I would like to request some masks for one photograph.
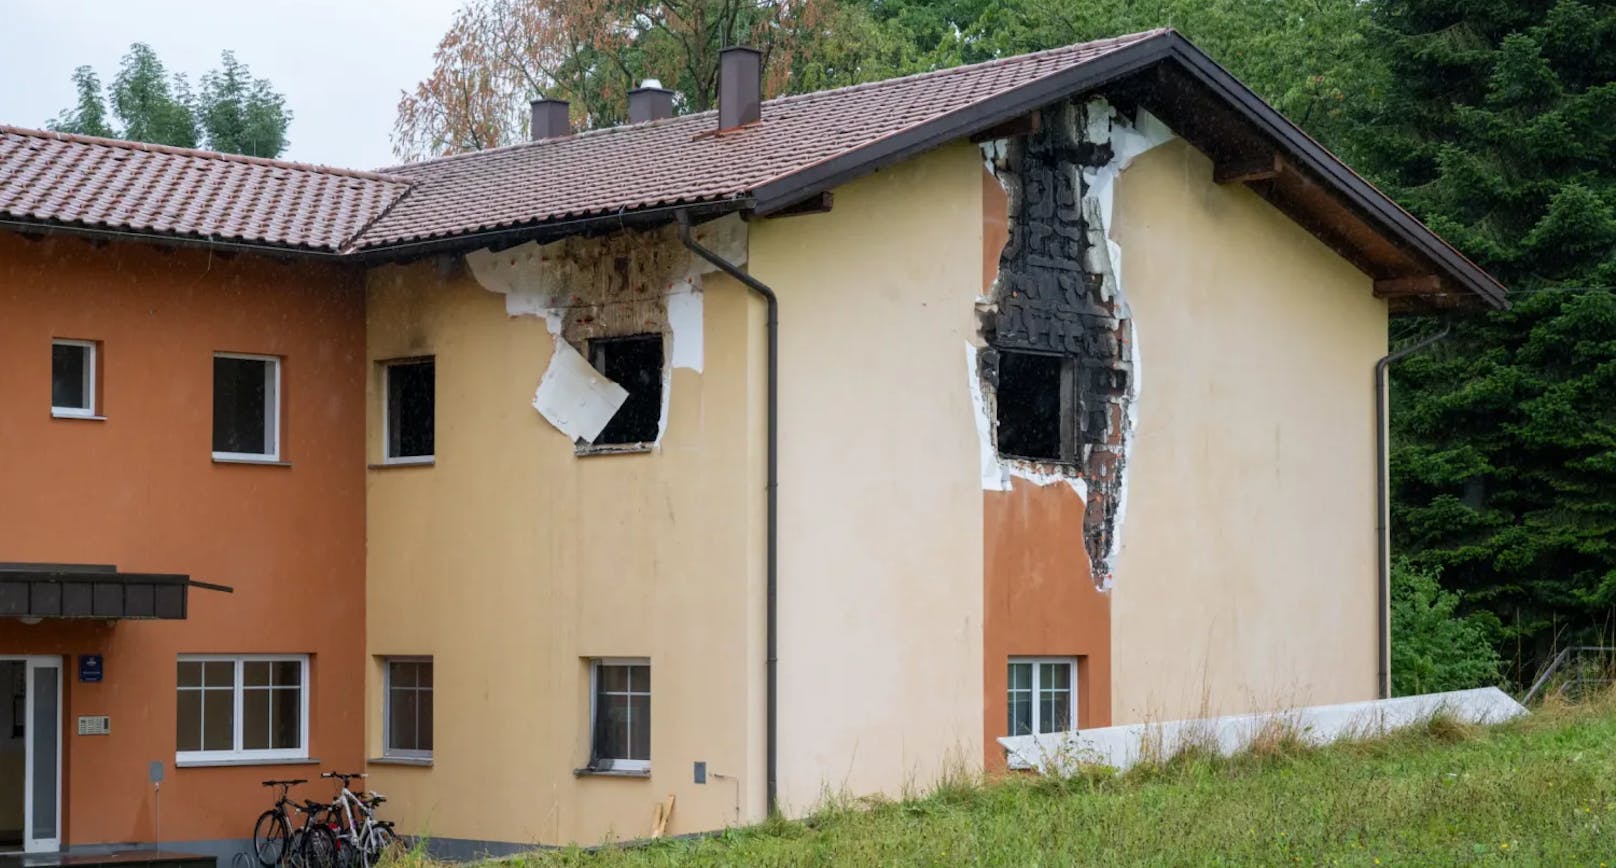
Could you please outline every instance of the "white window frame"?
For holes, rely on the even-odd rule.
[[[51,412],[54,417],[93,418],[97,415],[96,369],[98,350],[96,341],[75,339],[52,339],[53,352],[56,346],[68,346],[81,348],[86,351],[83,380],[83,387],[88,407],[63,407],[55,405],[53,398]]]
[[[1014,664],[1032,664],[1032,719],[1033,735],[1052,734],[1040,732],[1038,710],[1040,706],[1041,678],[1041,664],[1065,665],[1068,669],[1070,676],[1070,685],[1068,709],[1068,717],[1070,728],[1061,732],[1078,732],[1078,700],[1079,690],[1077,658],[1053,656],[1033,657],[1012,656],[1007,659],[1006,708],[1006,720],[1008,724],[1011,685],[1008,679],[1008,666]]]
[[[311,692],[309,654],[182,654],[177,656],[177,663],[196,662],[232,662],[234,666],[233,679],[233,749],[217,750],[175,751],[175,764],[196,763],[273,761],[307,759],[309,755],[309,717]],[[300,747],[295,749],[243,749],[243,727],[244,664],[250,662],[296,662],[300,664]],[[180,688],[176,683],[176,697],[179,690],[192,688]]]
[[[214,352],[213,359],[224,358],[256,361],[268,363],[266,370],[265,434],[268,450],[263,453],[212,452],[212,457],[217,460],[230,461],[264,462],[280,460],[281,388],[281,358],[277,356],[223,352]],[[210,440],[212,417],[210,416]],[[212,411],[217,413],[217,406]]]
[[[607,657],[603,658],[590,658],[590,684],[589,751],[592,761],[595,761],[595,740],[598,733],[599,693],[600,667],[625,666],[643,666],[649,669],[651,665],[650,658],[625,658]],[[648,773],[650,769],[650,760],[607,757],[600,757],[593,770],[602,771]],[[648,691],[645,695],[654,701],[652,693]]]
[[[391,451],[391,414],[390,410],[391,396],[390,376],[394,367],[426,363],[431,362],[434,369],[434,393],[436,384],[435,368],[436,356],[420,356],[385,360],[382,364],[383,369],[382,386],[382,418],[381,423],[383,464],[391,465],[400,464],[430,464],[435,462],[436,435],[434,418],[434,445],[433,454],[417,456],[392,456]],[[434,417],[435,415],[435,394],[434,396]]]
[[[391,694],[392,690],[391,663],[425,663],[433,666],[434,686],[427,689],[435,693],[436,677],[434,660],[432,656],[415,655],[383,656],[383,733],[382,756],[390,758],[423,759],[429,760],[433,758],[433,750],[395,749],[391,742]],[[414,687],[418,702],[420,689]],[[434,696],[434,712],[436,705]]]

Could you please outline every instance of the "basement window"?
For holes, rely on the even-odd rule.
[[[384,366],[385,388],[383,420],[385,452],[385,462],[390,464],[427,463],[433,461],[435,445],[435,360],[430,358],[389,362]]]
[[[650,664],[647,660],[596,659],[592,663],[592,729],[590,771],[645,773],[650,769],[651,700]]]
[[[1072,360],[1060,356],[999,350],[996,394],[998,451],[1002,456],[1050,462],[1075,462],[1077,453],[1068,421],[1073,418],[1071,378]]]
[[[52,341],[51,376],[52,412],[53,416],[86,418],[95,416],[96,369],[96,343],[92,341],[59,339]]]
[[[212,452],[214,459],[228,461],[277,461],[279,456],[280,398],[280,358],[216,352],[214,360]]]
[[[588,358],[593,368],[629,392],[627,398],[590,446],[634,445],[653,442],[657,438],[662,402],[663,338],[660,333],[623,337],[594,339],[588,342]]]
[[[1074,731],[1077,717],[1076,694],[1076,661],[1072,658],[1010,658],[1008,666],[1008,734],[1012,736],[1035,735]]]

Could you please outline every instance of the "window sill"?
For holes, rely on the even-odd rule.
[[[609,777],[643,779],[649,779],[651,774],[649,769],[638,770],[622,769],[600,769],[584,767],[572,770],[575,777]]]
[[[435,465],[435,457],[407,460],[393,460],[368,464],[366,469],[375,470],[385,470],[411,468],[431,467]]]
[[[216,464],[228,464],[251,465],[283,467],[292,467],[291,462],[270,458],[230,457],[214,454],[211,461]]]
[[[656,442],[639,442],[624,444],[575,445],[575,456],[583,457],[584,456],[649,453],[655,450]]]
[[[284,765],[319,765],[321,760],[314,758],[247,759],[232,759],[223,758],[215,760],[175,760],[175,768],[193,768]]]
[[[106,417],[89,413],[82,413],[78,412],[64,411],[53,408],[50,416],[54,419],[89,421],[106,421]]]
[[[417,757],[384,756],[380,757],[374,757],[367,760],[367,764],[395,765],[404,766],[432,767],[434,762],[431,757]]]

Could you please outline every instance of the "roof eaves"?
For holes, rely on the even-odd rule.
[[[1246,119],[1278,143],[1302,166],[1322,178],[1332,190],[1381,226],[1390,236],[1430,259],[1456,281],[1495,308],[1506,308],[1508,289],[1296,126],[1185,38],[1171,31],[1164,43],[1172,55],[1197,80],[1222,97]]]
[[[1169,54],[1173,31],[1160,31],[1059,71],[896,132],[868,144],[761,183],[753,188],[758,213],[767,215],[810,196],[842,184],[871,171],[891,165],[943,143],[984,131],[1074,93],[1093,89],[1162,60]]]

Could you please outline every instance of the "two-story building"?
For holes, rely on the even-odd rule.
[[[254,653],[298,662],[312,727],[299,755],[344,765],[361,750],[403,828],[450,856],[712,829],[810,810],[830,794],[901,793],[956,769],[1003,769],[997,736],[1375,697],[1387,684],[1378,370],[1390,315],[1502,305],[1503,289],[1171,31],[1158,31],[856,87],[762,101],[756,52],[725,52],[717,111],[676,117],[660,88],[631,93],[632,125],[573,134],[565,103],[535,101],[530,143],[361,174],[10,130],[0,176],[0,284],[27,317],[3,320],[5,346],[91,346],[85,394],[140,389],[74,420],[39,414],[9,509],[28,512],[23,536],[0,530],[4,558],[180,574],[234,591],[190,587],[184,623],[15,624],[17,654],[104,655],[101,683],[63,683],[73,711],[56,722],[70,769],[102,744],[134,781],[125,802],[144,797],[146,760],[175,764],[170,783],[262,793],[159,742],[190,731],[153,704],[144,734],[125,733],[107,696],[123,677],[189,707],[190,662],[234,654],[243,711]],[[9,426],[46,378],[41,353],[0,373]],[[69,800],[69,842],[144,839],[138,814],[106,827]],[[100,173],[35,167],[58,147],[99,153]],[[227,178],[263,170],[283,184],[274,195],[220,195]],[[66,717],[112,712],[112,736],[75,735]],[[214,448],[192,461],[189,428],[212,416]],[[25,639],[99,630],[123,645]],[[246,420],[272,405],[278,452]],[[181,162],[143,180],[125,173],[158,154]],[[243,835],[252,812],[217,799]]]

